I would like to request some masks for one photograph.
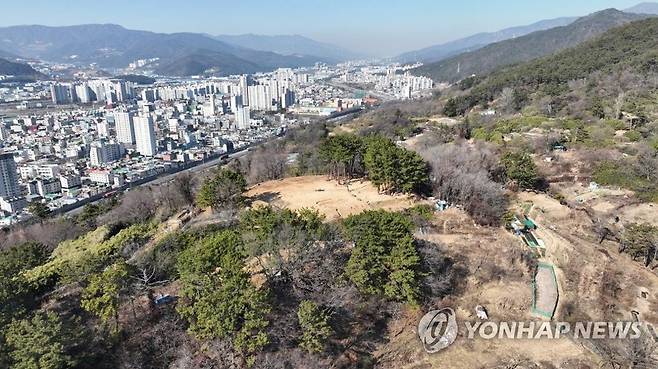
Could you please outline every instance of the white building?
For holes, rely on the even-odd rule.
[[[251,123],[250,108],[249,106],[245,106],[243,107],[239,107],[236,112],[235,117],[237,129],[245,130],[249,128],[250,128]]]
[[[106,185],[110,185],[113,184],[114,178],[113,174],[108,170],[93,170],[89,172],[89,178],[92,182]]]
[[[59,193],[61,189],[61,184],[59,180],[53,179],[40,179],[36,181],[37,193],[38,191],[39,195],[44,196],[48,194],[54,194]]]
[[[271,111],[273,110],[273,106],[272,102],[273,98],[270,87],[265,85],[258,85],[254,86],[248,86],[249,96],[249,106],[251,110]]]
[[[27,205],[27,201],[26,201],[25,197],[21,197],[7,198],[0,197],[0,209],[9,213],[15,213],[19,212],[24,209]]]
[[[178,133],[179,127],[179,120],[175,118],[171,118],[169,119],[168,120],[168,128],[170,132],[174,133]]]
[[[135,144],[135,137],[134,120],[132,112],[115,112],[114,115],[116,131],[117,139],[119,143],[131,144]]]
[[[109,136],[109,125],[107,121],[103,120],[96,123],[96,126],[99,137],[106,138],[110,137]]]
[[[19,167],[21,178],[25,179],[36,178],[38,177],[47,179],[54,178],[58,176],[60,171],[59,165],[55,164],[44,164],[34,163]]]
[[[86,83],[81,83],[83,84],[77,85],[75,87],[76,95],[81,103],[89,103],[95,100],[95,95],[91,89],[90,89]]]
[[[61,188],[66,189],[70,189],[74,188],[81,187],[82,183],[81,178],[79,175],[71,173],[67,174],[59,176]]]
[[[209,100],[205,103],[203,104],[202,108],[202,112],[204,117],[211,117],[215,116],[216,110],[216,106],[215,95],[210,95]]]
[[[141,155],[148,156],[155,156],[157,152],[156,138],[153,119],[149,116],[134,117],[136,148]]]
[[[237,109],[243,106],[243,104],[242,95],[232,95],[230,98],[230,111],[234,114],[239,110]]]

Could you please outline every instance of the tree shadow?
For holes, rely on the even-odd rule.
[[[269,191],[271,192],[265,192],[255,196],[247,197],[246,202],[250,205],[257,201],[262,201],[267,203],[271,203],[271,202],[280,198],[281,196],[280,192],[275,192]]]
[[[448,257],[441,244],[426,241],[418,240],[418,251],[421,256],[422,263],[420,268],[423,275],[421,289],[422,299],[425,303],[440,300],[449,296],[457,296],[465,293],[466,282],[469,272],[464,266],[469,264],[465,256],[461,255],[462,261]]]

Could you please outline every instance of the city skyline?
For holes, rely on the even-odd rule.
[[[343,0],[325,3],[294,0],[273,4],[255,0],[238,2],[195,0],[183,10],[179,2],[146,0],[136,2],[116,0],[111,8],[100,3],[92,4],[76,0],[71,1],[66,12],[57,11],[59,4],[48,1],[37,0],[29,4],[15,3],[3,5],[3,21],[0,26],[35,24],[57,26],[98,23],[112,23],[131,29],[168,33],[193,32],[215,35],[257,34],[262,35],[300,35],[378,57],[393,56],[403,52],[446,42],[481,32],[491,32],[510,27],[530,24],[541,20],[569,16],[581,16],[607,8],[624,9],[635,5],[640,1],[628,0],[595,0],[576,2],[560,0],[538,4],[514,0],[499,4],[477,0],[468,0],[458,4],[420,0],[410,2],[390,1],[366,1],[351,3]],[[158,16],[146,16],[151,12],[156,12]]]

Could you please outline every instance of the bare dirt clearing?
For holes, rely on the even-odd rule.
[[[412,207],[421,203],[412,196],[380,194],[375,186],[368,181],[354,180],[343,185],[325,176],[305,176],[301,177],[294,177],[262,183],[251,188],[247,191],[246,196],[256,203],[260,201],[279,207],[292,209],[309,208],[316,209],[329,220],[333,220],[371,209],[382,209],[396,211]]]

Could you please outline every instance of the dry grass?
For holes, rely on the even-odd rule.
[[[538,235],[546,242],[547,254],[544,260],[555,264],[561,298],[555,319],[569,321],[591,319],[630,320],[632,310],[640,312],[640,320],[658,324],[658,299],[654,292],[658,286],[658,277],[651,271],[616,251],[616,245],[612,242],[599,245],[594,241],[592,222],[582,211],[573,210],[544,194],[522,193],[515,200],[515,210],[531,202],[530,215],[539,225]],[[522,256],[528,250],[521,241],[503,229],[476,226],[467,215],[455,208],[435,215],[433,231],[417,237],[440,244],[443,251],[468,271],[464,288],[444,303],[455,308],[459,321],[474,320],[474,307],[478,304],[486,306],[491,320],[537,320],[530,316],[531,292],[530,283],[531,273]],[[530,340],[468,340],[461,335],[450,348],[435,355],[426,355],[415,333],[415,322],[409,323],[403,330],[398,327],[402,322],[393,322],[399,333],[377,351],[385,368],[492,368],[514,359],[515,355],[542,368],[569,367],[596,368],[600,363],[598,357],[579,343],[566,339],[554,341]],[[645,217],[654,207],[646,205],[638,206],[628,206],[628,212],[636,211],[638,217]],[[403,353],[394,361],[395,353]],[[642,291],[648,291],[646,298],[642,296]],[[624,199],[613,194],[612,199]]]
[[[329,220],[334,220],[372,209],[384,209],[394,211],[402,210],[420,204],[414,197],[403,195],[392,195],[380,194],[375,186],[368,181],[354,180],[343,185],[334,180],[330,180],[325,176],[302,176],[261,183],[249,189],[246,194],[252,201],[257,202],[261,201],[278,207],[294,209],[309,208],[316,209]]]

